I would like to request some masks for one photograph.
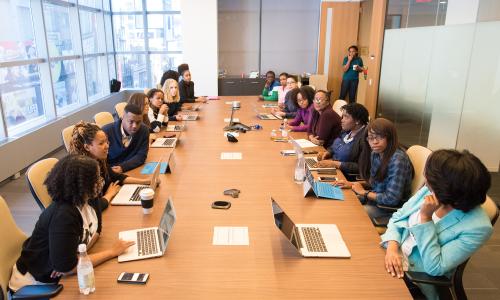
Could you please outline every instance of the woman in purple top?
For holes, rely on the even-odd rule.
[[[313,108],[314,89],[309,86],[302,86],[301,88],[297,88],[290,91],[290,98],[298,109],[295,118],[288,123],[291,131],[300,132],[307,132],[309,126]]]
[[[315,95],[313,104],[314,108],[312,114],[310,126],[308,130],[308,136],[310,141],[315,144],[327,148],[332,144],[334,139],[339,136],[341,129],[341,120],[339,115],[333,111],[332,106],[330,103],[330,93],[322,90],[318,90]]]

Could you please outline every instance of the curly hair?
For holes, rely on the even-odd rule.
[[[341,109],[342,110],[346,113],[350,115],[354,120],[359,122],[363,125],[367,125],[369,121],[369,114],[366,108],[361,104],[354,102],[342,106]]]
[[[290,98],[298,109],[299,106],[297,98],[298,94],[300,94],[302,98],[302,99],[306,99],[308,103],[308,108],[313,102],[315,92],[313,88],[309,86],[301,86],[303,87],[293,89],[288,93],[291,93]]]
[[[466,150],[462,151],[441,149],[434,152],[430,155],[426,163],[424,173],[428,185],[436,196],[440,203],[451,206],[456,209],[466,212],[485,202],[487,192],[491,185],[491,176],[484,164],[475,156]]]
[[[165,72],[164,72],[160,81],[160,86],[163,86],[165,81],[168,79],[173,79],[177,82],[180,76],[178,72],[174,70],[169,70]]]
[[[70,154],[59,161],[49,173],[44,182],[47,188],[49,194],[54,202],[65,203],[69,203],[75,206],[82,206],[90,198],[94,197],[97,191],[96,186],[100,179],[98,162],[92,158],[82,155],[72,155]]]
[[[96,136],[99,131],[103,130],[95,124],[83,121],[79,121],[75,126],[73,130],[72,137],[70,142],[70,146],[69,153],[75,155],[82,155],[90,157],[97,160],[101,169],[101,173],[105,179],[107,175],[107,161],[105,160],[98,159],[91,154],[84,146],[92,144],[92,143]]]

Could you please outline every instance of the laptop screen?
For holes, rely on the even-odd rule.
[[[272,206],[275,223],[275,224],[280,230],[288,239],[289,240],[291,240],[292,236],[292,232],[294,229],[295,225],[291,219],[288,216],[281,208],[274,199],[271,198],[272,202]]]
[[[159,230],[160,246],[162,251],[164,252],[167,246],[168,241],[170,237],[176,218],[175,210],[173,206],[173,203],[170,197],[169,198],[159,224]]]

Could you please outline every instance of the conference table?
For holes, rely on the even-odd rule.
[[[156,192],[153,214],[144,215],[140,206],[110,206],[103,214],[102,235],[90,253],[109,248],[117,240],[119,231],[157,226],[168,197],[172,197],[177,217],[165,255],[157,258],[120,263],[114,258],[95,268],[96,292],[88,296],[79,294],[76,275],[63,279],[64,290],[56,298],[65,299],[292,299],[412,299],[402,279],[393,279],[384,268],[384,250],[379,246],[380,238],[361,205],[351,190],[344,190],[344,200],[319,199],[313,196],[303,197],[302,186],[294,182],[295,156],[281,156],[280,151],[293,148],[290,143],[270,141],[271,130],[279,128],[280,120],[259,120],[254,110],[265,111],[257,97],[220,97],[201,106],[199,120],[185,122],[187,126],[175,149],[150,148],[147,161],[169,158],[176,161],[171,173],[160,175],[161,183]],[[303,258],[275,225],[271,205],[271,197],[277,201],[295,223],[336,223],[351,254],[352,258]],[[217,246],[212,244],[214,226],[248,226],[249,246]],[[225,118],[230,118],[231,106],[228,101],[241,101],[241,109],[234,112],[234,116],[247,125],[260,124],[264,129],[240,133],[237,143],[229,143],[224,135]],[[144,285],[122,284],[116,281],[121,272],[150,273],[149,281]],[[229,209],[213,209],[210,204],[217,200],[228,200],[233,204]],[[221,152],[241,152],[242,160],[221,160]],[[223,190],[235,188],[241,191],[238,199],[223,195]],[[306,133],[290,133],[295,138],[305,138]],[[140,167],[127,174],[140,177]]]

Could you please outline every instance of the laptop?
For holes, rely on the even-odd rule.
[[[185,121],[194,121],[198,119],[198,113],[191,113],[189,114],[182,114],[181,117],[182,115],[182,120]]]
[[[124,205],[128,206],[133,205],[141,205],[141,200],[139,195],[140,191],[146,188],[150,188],[154,190],[156,189],[161,165],[162,159],[160,159],[155,168],[153,173],[150,185],[129,184],[125,184],[121,187],[119,191],[112,200],[111,203],[113,205]]]
[[[283,118],[279,116],[272,113],[260,112],[258,110],[254,105],[254,112],[255,112],[257,117],[262,120],[274,120],[281,119]]]
[[[119,232],[119,238],[126,241],[135,241],[135,244],[131,246],[122,254],[118,257],[118,261],[121,262],[131,261],[163,256],[166,250],[171,233],[176,220],[176,214],[171,197],[169,197],[161,218],[158,227],[152,227],[132,230]]]
[[[327,257],[350,258],[351,255],[336,225],[334,224],[295,224],[281,208],[275,200],[271,197],[272,208],[275,224],[297,250],[303,257]]]
[[[311,157],[304,157],[304,160],[307,167],[310,171],[333,171],[330,173],[335,174],[336,168],[334,167],[320,167],[316,165],[318,162],[317,158],[313,156],[309,156]],[[291,142],[293,146],[296,153],[297,157],[304,156],[304,151],[303,151],[301,146],[300,145],[295,139],[291,138]]]
[[[183,121],[182,124],[170,124],[166,126],[165,131],[170,132],[180,132],[186,130],[187,130],[187,122],[185,121]]]
[[[159,137],[161,138],[156,138],[154,142],[149,146],[152,148],[174,148],[176,145],[178,138],[176,137],[169,137],[167,138],[163,137]]]

